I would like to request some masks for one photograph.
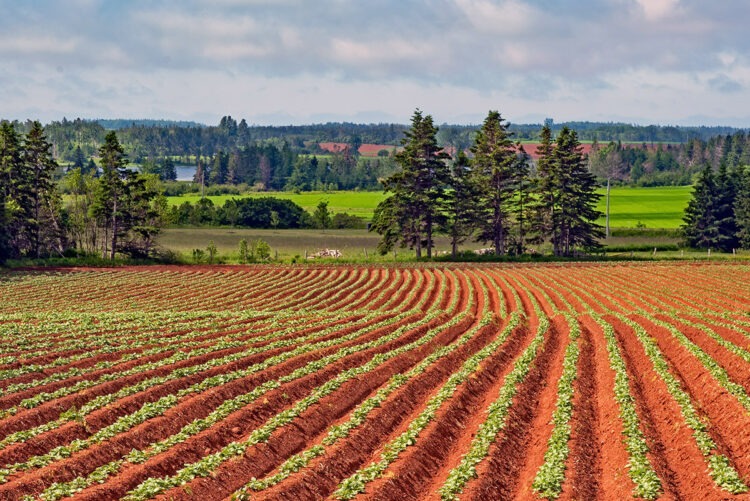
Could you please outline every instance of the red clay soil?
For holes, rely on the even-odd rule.
[[[323,297],[315,298],[315,301],[310,301],[310,306],[322,310],[338,311],[340,309],[351,309],[351,305],[354,299],[360,296],[367,290],[373,287],[374,275],[364,268],[360,268],[353,278],[347,285],[336,289],[335,293],[327,297]]]
[[[383,305],[393,297],[397,292],[401,290],[405,280],[406,274],[406,270],[397,269],[393,270],[389,269],[395,276],[391,276],[385,292],[381,296],[380,291],[373,291],[373,295],[371,301],[369,301],[366,307],[372,311],[377,311],[381,310]]]
[[[358,290],[351,300],[346,306],[347,309],[352,311],[367,307],[372,301],[374,297],[388,285],[390,285],[388,279],[389,277],[385,270],[381,269],[374,269],[368,268],[373,279],[365,288]]]
[[[259,494],[259,499],[321,499],[331,494],[342,480],[370,462],[376,460],[383,445],[399,435],[413,418],[420,414],[430,397],[463,363],[470,356],[491,341],[500,332],[498,328],[488,327],[483,329],[474,340],[441,361],[433,368],[411,381],[370,416],[361,427],[330,449],[325,457],[314,461],[306,468],[277,486]],[[477,408],[470,403],[481,398],[494,383],[492,372],[506,368],[520,352],[530,336],[526,328],[518,328],[485,366],[487,368],[466,383],[473,391],[464,390],[454,395],[453,413],[446,413],[442,417],[455,419],[439,430],[423,431],[416,446],[407,451],[422,451],[437,460],[444,457],[439,450],[425,448],[439,446],[442,441],[450,441],[450,437],[459,433],[462,425],[460,418],[467,420],[472,418],[466,415]],[[422,469],[429,466],[429,462],[408,462]],[[400,492],[398,496],[408,496],[407,492]],[[373,484],[368,493],[378,486]],[[439,436],[442,431],[448,435]]]
[[[683,500],[703,499],[710,500],[726,499],[727,495],[717,487],[707,473],[707,465],[681,413],[679,406],[670,395],[665,384],[654,371],[652,365],[641,344],[630,327],[612,316],[606,316],[605,320],[615,329],[630,379],[632,392],[635,398],[637,410],[650,451],[648,457],[661,481],[664,493],[672,499]]]
[[[178,384],[182,387],[189,386],[194,380],[246,367],[264,359],[271,354],[279,354],[294,348],[290,347],[270,351],[202,372],[180,384],[180,380],[174,380],[167,384],[154,387],[116,402],[101,410],[91,413],[83,424],[72,423],[20,443],[9,446],[0,451],[1,463],[5,464],[23,460],[29,456],[44,453],[56,446],[69,442],[73,437],[80,438],[111,424],[118,418],[132,412],[145,403],[155,401],[167,394]],[[36,422],[40,412],[45,415],[52,412],[52,419],[56,418],[62,410],[70,408],[70,402],[76,399],[75,394],[42,405],[30,410],[21,412],[15,416],[6,419],[3,424],[16,423],[26,429],[29,422]],[[385,315],[362,324],[352,324],[341,330],[318,339],[322,341],[346,334],[364,326],[370,325],[390,316]],[[91,398],[100,394],[109,394],[113,384],[106,383],[82,392]],[[167,374],[176,368],[192,365],[189,360],[147,373],[148,377]],[[140,374],[118,380],[125,383],[137,382],[147,378]],[[327,326],[322,325],[302,330],[300,335],[321,330]],[[119,389],[124,384],[119,384],[115,387]]]
[[[543,456],[546,449],[546,442],[551,432],[551,426],[547,423],[550,419],[554,408],[556,389],[556,381],[559,377],[565,346],[561,338],[568,328],[563,316],[553,318],[544,342],[536,356],[533,366],[523,383],[519,387],[506,421],[507,425],[498,435],[495,442],[490,448],[488,456],[476,468],[479,478],[469,482],[464,490],[465,496],[469,499],[526,499],[535,499],[530,487],[537,469],[544,461]],[[440,499],[437,495],[433,499]]]
[[[5,464],[26,460],[29,456],[45,453],[55,446],[70,442],[73,437],[88,436],[113,423],[118,418],[136,411],[145,403],[155,401],[164,396],[203,380],[208,377],[226,373],[245,368],[266,359],[269,355],[281,351],[273,350],[246,358],[187,377],[173,380],[120,400],[102,409],[93,412],[87,416],[84,423],[73,422],[22,443],[16,444],[0,451],[0,456]],[[293,358],[261,374],[271,377],[277,372],[281,374],[292,371],[310,361],[334,352],[344,346],[351,346],[368,339],[374,339],[395,327],[387,326],[337,346]],[[197,412],[206,414],[211,410],[207,404],[206,395],[222,393],[225,398],[232,398],[236,395],[250,391],[244,388],[254,379],[261,378],[260,373],[243,380],[239,380],[223,386],[213,388],[206,393],[185,398],[183,402],[191,402],[197,399],[201,400],[203,407]],[[364,324],[353,324],[325,337],[332,338],[346,335],[365,326],[373,324],[379,319],[374,319]],[[414,316],[403,320],[407,322],[414,320],[418,317]],[[227,395],[234,387],[238,388],[235,392]]]
[[[204,393],[186,398],[179,404],[163,414],[111,439],[49,466],[17,477],[9,483],[0,486],[0,498],[10,493],[32,494],[55,482],[69,481],[78,476],[87,474],[101,465],[120,458],[134,449],[140,449],[179,431],[182,427],[195,419],[203,417],[211,410],[227,399],[245,393],[265,381],[277,378],[314,359],[330,354],[345,344],[299,357],[256,375],[211,389]],[[313,389],[343,371],[363,363],[377,353],[381,353],[410,342],[427,332],[429,325],[414,329],[400,338],[380,347],[359,352],[336,362],[327,368],[283,386],[267,394],[263,399],[236,412],[216,426],[144,464],[148,475],[173,473],[182,465],[199,459],[210,452],[214,452],[237,438],[231,429],[252,430],[296,400],[305,396]],[[364,337],[374,339],[387,334],[381,328]],[[393,324],[386,329],[396,329],[399,325]],[[441,318],[431,323],[438,326]],[[145,467],[134,464],[134,468]]]
[[[680,320],[664,315],[655,315],[655,318],[673,325],[691,341],[697,345],[726,371],[731,380],[743,387],[746,393],[750,393],[750,364],[739,356],[722,346],[715,340],[698,328],[683,324]],[[711,327],[716,333],[720,328],[715,327]],[[724,329],[724,334],[730,329]]]
[[[656,341],[665,357],[670,363],[671,368],[695,403],[696,410],[710,422],[709,433],[718,445],[720,452],[728,456],[742,478],[750,478],[750,413],[712,377],[706,368],[664,328],[655,325],[645,319],[633,315],[633,320],[644,326]],[[733,364],[723,364],[731,378],[735,368]],[[746,379],[748,372],[747,366],[745,362],[745,371],[738,370],[738,375],[743,375]]]
[[[413,352],[388,362],[381,368],[359,381],[353,381],[344,385],[335,393],[321,400],[318,404],[301,415],[290,428],[277,431],[266,444],[248,449],[243,457],[224,464],[209,478],[201,478],[189,483],[187,490],[191,493],[186,497],[184,488],[176,488],[166,492],[157,499],[204,499],[214,496],[218,498],[228,496],[252,478],[262,476],[271,471],[288,457],[311,445],[311,438],[322,438],[322,435],[331,424],[340,420],[351,410],[387,382],[393,374],[405,372],[418,363],[439,345],[445,345],[453,341],[472,324],[472,318],[467,318],[462,324],[445,330],[431,346],[424,346]]]
[[[573,412],[571,421],[570,454],[566,463],[566,476],[561,497],[566,500],[584,500],[626,499],[633,486],[625,471],[628,457],[622,441],[622,429],[617,406],[613,398],[614,374],[610,367],[600,327],[591,325],[593,321],[587,316],[578,316],[581,328],[579,361],[577,377],[574,383]],[[615,482],[604,482],[613,478]]]

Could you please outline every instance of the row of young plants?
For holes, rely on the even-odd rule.
[[[732,466],[728,458],[719,452],[717,445],[708,432],[708,426],[695,409],[690,396],[683,388],[680,380],[670,372],[668,363],[655,342],[641,325],[624,315],[617,314],[618,318],[631,327],[643,346],[657,373],[666,385],[669,392],[678,404],[686,424],[693,432],[693,436],[699,449],[706,459],[708,464],[710,475],[718,486],[728,492],[735,494],[749,491],[744,483],[737,472]]]
[[[238,323],[217,325],[209,327],[205,326],[179,335],[168,337],[156,337],[152,334],[134,336],[131,342],[116,346],[110,345],[72,356],[58,358],[47,364],[41,365],[33,364],[15,369],[8,369],[4,371],[9,380],[35,371],[50,375],[27,382],[9,384],[1,390],[3,395],[6,395],[78,376],[83,376],[104,369],[108,369],[127,362],[171,351],[201,347],[206,345],[232,342],[241,344],[236,335],[226,335],[212,340],[202,339],[219,333],[237,325],[242,325],[243,329],[257,329],[258,325],[249,325],[243,321]],[[49,373],[51,369],[104,354],[113,354],[130,351],[113,360],[103,360],[85,367],[71,367],[66,371]],[[83,343],[90,342],[84,339]],[[95,342],[90,343],[96,347]]]
[[[400,337],[407,331],[429,323],[433,318],[426,317],[417,323],[403,326],[389,335],[364,344],[343,348],[328,356],[311,362],[275,380],[266,381],[246,393],[225,401],[205,417],[193,421],[185,426],[178,432],[141,450],[132,450],[126,457],[109,463],[99,468],[86,477],[79,477],[70,482],[54,484],[42,493],[41,497],[46,500],[63,498],[71,495],[95,483],[102,483],[111,475],[116,474],[126,463],[139,464],[170,449],[227,418],[231,414],[256,401],[272,390],[279,389],[284,385],[329,367],[345,357],[352,355],[364,350],[375,348]],[[195,390],[204,391],[214,387],[217,381],[224,385],[225,376],[217,376],[203,381]],[[272,367],[279,362],[270,360],[258,365],[255,373]],[[160,415],[172,408],[166,406],[171,399],[172,395],[162,398],[165,404]],[[187,391],[177,393],[177,397],[183,396]],[[388,325],[387,321],[376,327]]]
[[[686,318],[681,313],[686,312],[694,316],[705,319],[709,323],[727,328],[740,333],[746,337],[750,338],[750,332],[744,332],[740,329],[738,329],[736,323],[730,324],[718,321],[710,318],[709,311],[705,309],[700,310],[691,306],[690,302],[683,302],[683,307],[679,311],[657,296],[645,295],[649,298],[649,302],[657,304],[659,306],[652,307],[652,311],[665,314],[679,322],[689,326],[700,330],[720,345],[745,361],[750,363],[750,352],[725,339],[708,326],[699,323],[693,322]],[[694,297],[692,304],[700,304],[705,307],[705,297],[702,302],[699,298]],[[744,322],[744,327],[750,327],[750,322]],[[642,286],[635,286],[640,290],[646,293]],[[725,315],[729,312],[723,311]],[[739,325],[743,325],[740,320]]]
[[[521,323],[522,318],[518,312],[522,311],[520,298],[514,290],[517,309],[511,315],[506,325],[493,342],[490,343],[466,360],[459,371],[451,375],[432,398],[428,401],[423,411],[413,420],[409,424],[403,433],[384,446],[379,460],[364,467],[342,481],[333,495],[339,499],[351,499],[363,492],[368,484],[381,476],[393,462],[397,460],[401,453],[409,447],[416,445],[420,434],[434,419],[444,404],[448,402],[463,383],[479,370],[482,363],[490,357],[502,346]]]
[[[127,494],[124,499],[131,501],[147,500],[170,488],[181,486],[198,477],[206,477],[227,461],[245,453],[247,448],[268,440],[273,432],[289,424],[303,412],[315,404],[322,398],[335,392],[346,382],[364,376],[390,360],[429,343],[444,329],[440,326],[431,329],[417,340],[384,353],[374,355],[368,363],[347,370],[317,388],[310,394],[297,402],[294,406],[281,412],[270,419],[262,426],[252,431],[248,439],[241,442],[233,442],[215,453],[207,455],[199,461],[185,466],[174,475],[164,478],[149,478]],[[405,332],[400,329],[390,335],[384,336],[372,342],[381,345],[401,337]],[[424,316],[429,324],[443,316],[443,312],[431,311]]]
[[[459,464],[450,471],[446,480],[439,490],[442,500],[456,500],[470,480],[477,477],[476,468],[487,456],[492,445],[496,441],[497,435],[507,426],[507,419],[516,393],[530,371],[537,356],[538,351],[543,344],[550,328],[549,318],[544,314],[537,301],[527,288],[519,284],[519,288],[524,291],[532,305],[537,322],[537,329],[534,337],[513,365],[513,369],[505,377],[497,398],[487,409],[487,416],[484,422],[480,425],[467,453],[463,456]]]
[[[85,439],[77,439],[66,445],[57,447],[45,454],[33,457],[24,462],[10,465],[0,469],[0,483],[6,483],[10,475],[16,472],[45,466],[57,460],[69,457],[73,454],[110,439],[142,423],[148,419],[159,416],[176,405],[180,399],[240,379],[267,369],[301,354],[330,347],[359,337],[375,328],[389,325],[390,320],[385,320],[379,325],[364,328],[341,338],[336,338],[310,345],[302,345],[291,351],[271,357],[247,368],[207,378],[187,388],[161,398],[157,401],[143,404],[137,411],[121,417],[114,423],[102,429]],[[83,408],[79,411],[72,410],[64,416],[66,419],[82,420],[81,413],[89,410]],[[368,343],[341,349],[338,353],[356,352]],[[162,383],[174,378],[166,377]],[[370,343],[378,342],[386,336]]]
[[[102,375],[95,379],[78,381],[72,385],[62,387],[52,392],[39,392],[34,396],[23,400],[17,406],[13,406],[0,412],[0,419],[16,414],[20,409],[31,409],[43,403],[90,388],[102,383],[113,381],[121,378],[156,369],[193,358],[228,349],[244,348],[249,343],[241,340],[237,340],[237,336],[226,336],[205,347],[205,341],[194,341],[188,342],[181,348],[191,351],[177,351],[167,358],[138,365],[122,371]],[[8,394],[48,384],[60,380],[62,373],[55,373],[43,379],[25,383],[20,383],[8,386],[4,391]],[[254,338],[252,343],[256,345],[263,342],[271,341],[280,336],[280,332],[273,332],[264,336]],[[235,354],[217,359],[212,363],[221,364],[221,360],[233,361],[249,351],[245,350]],[[148,350],[144,356],[174,350],[168,345]],[[295,340],[275,340],[273,348],[284,347],[293,345]],[[298,325],[293,325],[282,331],[286,335],[294,334],[298,330]],[[80,374],[100,370],[95,367],[87,370],[72,369]],[[256,347],[251,349],[251,354],[255,354],[255,350],[267,347]],[[201,336],[203,332],[196,335]]]
[[[573,414],[574,383],[577,377],[578,370],[580,327],[574,316],[568,312],[564,313],[569,329],[569,341],[564,356],[562,373],[557,385],[557,399],[552,417],[553,431],[547,443],[547,450],[544,456],[544,462],[538,471],[532,484],[532,488],[540,497],[548,499],[557,499],[562,492],[565,475],[566,464],[569,454],[569,442],[571,434],[571,428],[570,424]]]
[[[617,339],[614,328],[609,324],[586,302],[581,302],[587,313],[602,329],[606,345],[610,366],[614,373],[614,385],[613,389],[614,397],[619,409],[619,414],[623,428],[624,442],[629,459],[627,463],[628,473],[634,484],[633,497],[648,499],[656,499],[662,494],[661,482],[648,457],[649,448],[643,430],[643,426],[637,412],[636,404],[626,366]],[[552,276],[548,275],[543,278],[555,285],[554,289],[576,295],[574,291],[557,281]],[[562,302],[563,300],[571,311],[573,307],[560,295]],[[590,294],[586,293],[587,298],[594,299]]]
[[[168,312],[147,314],[131,312],[103,313],[97,315],[69,312],[53,315],[47,313],[15,315],[3,315],[8,323],[0,325],[0,339],[5,340],[0,352],[9,354],[2,358],[2,363],[15,363],[19,356],[26,360],[59,352],[84,350],[94,345],[105,344],[109,347],[119,344],[126,345],[130,335],[140,337],[152,337],[155,332],[189,330],[195,326],[201,326],[219,316],[219,312],[196,312],[186,315],[181,312]],[[253,317],[243,312],[243,316]],[[226,313],[219,318],[227,318]]]
[[[748,488],[744,483],[728,458],[720,452],[716,443],[708,432],[709,428],[705,418],[701,418],[694,405],[690,396],[683,387],[682,382],[671,372],[669,364],[659,348],[656,342],[642,326],[627,315],[609,309],[581,288],[579,292],[587,294],[596,305],[603,311],[617,318],[631,328],[642,346],[656,373],[664,383],[668,391],[679,407],[685,423],[691,430],[698,448],[705,457],[710,475],[718,487],[733,494],[747,492]],[[677,336],[678,341],[690,351],[684,341],[690,341],[676,329],[669,329],[672,334]],[[630,302],[626,297],[620,297],[621,301]],[[637,305],[630,303],[632,307],[637,309]],[[694,356],[699,352],[693,352]],[[651,315],[646,314],[646,318]]]
[[[275,474],[259,479],[254,478],[232,495],[232,499],[240,501],[250,499],[252,491],[258,492],[278,484],[293,474],[306,467],[312,460],[321,456],[340,440],[344,439],[365,422],[373,411],[383,405],[388,397],[427,371],[434,364],[468,343],[482,329],[494,323],[495,314],[487,309],[489,303],[485,301],[485,309],[480,313],[481,319],[459,338],[456,342],[446,346],[441,346],[408,372],[394,375],[385,386],[360,404],[350,413],[350,417],[346,422],[330,426],[321,444],[316,444],[301,452],[292,456],[279,466]],[[447,313],[451,319],[444,327],[449,328],[460,323],[460,318],[454,314],[459,295],[453,293]],[[473,309],[475,300],[470,280],[467,292],[470,299],[467,306],[468,312]],[[486,299],[489,294],[485,284],[481,281],[481,289]]]
[[[186,297],[177,291],[191,290],[191,282],[195,274],[184,272],[137,272],[130,270],[120,270],[85,273],[77,273],[74,281],[66,274],[50,277],[40,277],[34,274],[28,276],[23,287],[0,287],[3,293],[14,306],[29,311],[46,311],[51,306],[46,299],[50,294],[62,298],[77,298],[78,302],[70,307],[75,310],[96,312],[105,309],[117,309],[126,304],[132,310],[135,305],[142,311],[158,311],[164,309],[179,309],[186,306]],[[228,273],[223,272],[212,277],[210,273],[200,272],[199,276],[202,287],[201,301],[225,294],[228,290],[235,291],[264,283],[266,287],[273,290],[275,277],[279,274],[273,274],[267,278],[252,273],[252,280],[247,280],[248,273],[233,271]],[[151,295],[165,294],[170,300],[141,302],[135,299],[147,293]],[[122,291],[140,291],[129,296],[130,300],[124,303]],[[34,289],[45,294],[24,294],[28,289]],[[200,309],[199,303],[190,305]]]
[[[55,429],[70,421],[84,422],[87,415],[121,399],[137,394],[180,377],[188,376],[254,355],[279,348],[295,347],[293,352],[287,352],[279,357],[292,353],[304,353],[321,344],[315,340],[337,332],[341,327],[333,325],[301,337],[272,341],[277,337],[284,337],[295,332],[299,327],[293,326],[281,332],[273,332],[257,338],[256,342],[273,341],[269,344],[248,349],[241,352],[208,361],[201,364],[175,370],[164,376],[155,376],[125,387],[113,393],[97,396],[79,409],[71,408],[61,413],[59,418],[31,429],[21,430],[5,437],[0,444],[6,446],[12,443],[21,442],[38,435]],[[149,370],[154,369],[182,360],[191,358],[190,352],[177,351],[173,356],[155,363],[149,368],[140,365],[140,369]],[[368,323],[379,316],[373,313],[359,320],[364,325],[352,334],[364,334],[374,327]],[[386,319],[375,325],[386,325],[394,320],[389,314]],[[407,318],[411,314],[405,313],[395,319]],[[313,342],[312,348],[304,343]],[[330,340],[333,346],[337,338]],[[138,373],[137,368],[133,368],[134,374]],[[201,352],[209,349],[205,348]]]
[[[659,319],[652,314],[640,308],[628,299],[626,295],[622,293],[621,300],[629,303],[634,312],[640,316],[661,327],[668,330],[676,339],[684,347],[701,363],[718,383],[729,393],[733,395],[746,410],[750,411],[750,399],[743,387],[732,380],[724,369],[709,355],[695,343],[691,340],[673,324]],[[678,312],[672,311],[666,314],[679,322],[701,330],[718,344],[746,362],[750,362],[750,352],[728,341],[706,326],[692,322],[680,316]],[[660,312],[666,309],[667,304],[655,297],[650,299],[651,302],[660,303],[660,307],[652,308]],[[689,308],[694,311],[698,310]]]

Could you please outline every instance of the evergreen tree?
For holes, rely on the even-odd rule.
[[[554,235],[553,228],[553,222],[555,218],[557,173],[552,155],[554,148],[550,124],[545,123],[540,133],[540,143],[537,148],[537,171],[535,192],[536,196],[531,203],[531,208],[532,227],[535,231],[535,235],[531,236],[530,241],[541,243],[548,240],[553,240]]]
[[[415,249],[416,257],[420,258],[424,246],[428,257],[432,257],[433,239],[433,232],[440,224],[446,197],[446,191],[449,181],[449,172],[445,161],[448,157],[437,144],[436,137],[437,130],[430,115],[424,116],[419,109],[413,113],[411,128],[405,132],[405,138],[401,141],[405,148],[396,155],[396,159],[402,170],[392,175],[384,181],[385,190],[394,193],[375,214],[378,218],[370,228],[384,236],[378,248],[385,254],[398,240],[404,246]],[[399,235],[397,239],[392,238],[395,234]]]
[[[42,247],[52,248],[61,254],[63,250],[63,229],[60,223],[61,201],[53,181],[53,175],[58,166],[52,155],[52,145],[47,141],[41,122],[35,121],[26,136],[24,147],[24,164],[31,177],[32,188],[31,193],[32,197],[31,218],[28,222],[28,226],[31,237],[31,253],[38,258],[42,255]]]
[[[106,260],[109,242],[110,259],[114,260],[117,249],[117,240],[121,231],[120,224],[123,211],[122,199],[125,192],[124,178],[128,175],[125,168],[127,162],[124,150],[120,144],[114,131],[110,131],[105,137],[104,144],[100,147],[99,152],[103,172],[98,184],[95,199],[95,204],[92,208],[94,214],[102,223],[104,230],[104,238],[102,246],[102,258]],[[109,236],[111,230],[111,241]]]
[[[452,257],[456,258],[459,245],[472,235],[476,227],[479,199],[479,190],[471,174],[471,162],[464,152],[459,152],[457,158],[451,165],[450,191],[448,193],[448,202],[446,210],[445,232],[450,236]]]
[[[724,252],[730,252],[739,246],[738,229],[736,222],[734,208],[740,181],[740,173],[736,170],[729,171],[726,164],[722,162],[716,180],[716,186],[717,190],[714,209],[714,215],[717,226],[717,236],[716,247]]]
[[[739,247],[746,249],[750,249],[750,167],[745,166],[744,171],[740,171],[737,193],[734,205],[735,222],[737,227],[737,236]]]
[[[321,229],[327,229],[331,227],[331,218],[329,210],[327,201],[320,201],[317,206],[312,216],[316,226]]]
[[[85,157],[82,150],[81,151],[80,145],[76,145],[74,152],[74,159],[73,168],[83,169],[85,166]]]
[[[165,157],[162,162],[160,170],[160,178],[165,181],[175,181],[177,178],[177,173],[175,165],[173,161],[170,157]]]
[[[9,238],[10,230],[7,216],[6,203],[6,198],[3,180],[0,180],[0,265],[4,264],[11,255],[11,251]]]
[[[18,257],[30,248],[31,236],[30,221],[32,220],[33,192],[32,179],[24,164],[21,137],[10,122],[4,121],[0,125],[0,180],[0,184],[4,191],[4,214],[6,235],[10,255]]]
[[[474,144],[470,150],[474,153],[473,166],[474,183],[480,188],[479,219],[479,241],[491,242],[497,255],[506,254],[508,239],[512,224],[512,204],[515,188],[522,174],[517,159],[518,145],[512,142],[507,122],[503,120],[499,112],[490,111],[481,128],[477,133]]]
[[[530,157],[521,145],[517,158],[515,170],[516,174],[516,180],[512,210],[515,220],[515,253],[520,255],[524,253],[528,236],[532,229],[533,219],[531,215],[531,198],[534,188],[534,184],[530,176]]]
[[[600,196],[595,192],[596,184],[594,175],[588,171],[587,164],[575,131],[564,126],[557,137],[552,156],[554,164],[553,170],[556,174],[554,186],[554,196],[555,204],[552,217],[553,243],[555,255],[571,255],[576,247],[590,248],[599,247],[598,238],[605,236],[602,227],[594,222],[603,215],[595,209]]]
[[[683,219],[684,223],[682,229],[687,245],[696,248],[706,248],[715,247],[718,239],[718,227],[715,217],[715,208],[717,193],[716,181],[710,164],[705,164],[693,188],[693,195],[686,208]]]

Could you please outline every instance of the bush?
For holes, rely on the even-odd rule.
[[[331,222],[331,227],[337,229],[364,229],[367,227],[367,223],[361,218],[347,213],[337,213],[332,217]]]

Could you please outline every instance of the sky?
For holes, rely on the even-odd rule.
[[[143,118],[189,120],[215,125],[224,114],[258,125],[308,124],[333,121],[407,123],[416,107],[433,116],[435,123],[478,124],[493,109],[514,123],[538,123],[547,118],[562,121],[596,121],[670,125],[727,125],[750,128],[750,38],[747,31],[750,3],[743,0],[93,0],[0,0],[0,118],[49,121],[67,118]]]

